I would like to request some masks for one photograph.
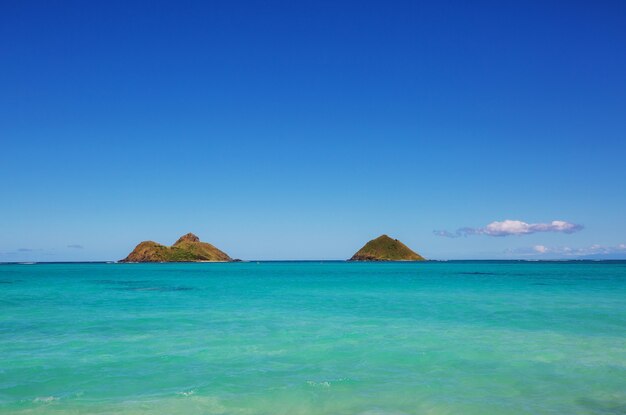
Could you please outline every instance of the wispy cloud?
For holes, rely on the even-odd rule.
[[[32,254],[41,255],[41,254],[45,255],[49,255],[44,249],[40,248],[18,248],[11,251],[0,251],[0,256],[5,257],[9,257],[16,256],[23,257],[26,255]]]
[[[567,257],[577,257],[596,256],[620,254],[626,255],[626,244],[620,244],[612,246],[595,244],[586,247],[574,248],[566,246],[549,247],[544,245],[536,245],[531,247],[519,248],[506,251],[507,253],[528,256],[541,256],[545,255]]]
[[[576,224],[564,221],[557,220],[547,223],[528,223],[517,220],[506,220],[502,221],[495,221],[482,228],[474,228],[468,227],[460,228],[453,232],[442,230],[435,230],[434,234],[438,236],[453,238],[464,237],[472,235],[483,235],[499,237],[514,235],[526,235],[541,232],[557,232],[569,234],[579,231],[583,229],[583,225]]]
[[[71,244],[66,246],[68,247],[66,248],[79,249],[83,249],[84,247],[82,245],[78,244]]]

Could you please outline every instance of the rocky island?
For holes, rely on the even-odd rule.
[[[386,235],[381,235],[381,236],[368,242],[357,252],[352,257],[349,261],[424,261],[425,258],[413,251],[401,242]]]
[[[205,242],[201,242],[197,236],[192,233],[188,233],[177,240],[173,245],[168,247],[153,241],[144,241],[137,245],[133,251],[125,258],[119,262],[125,263],[134,262],[229,262],[234,261],[228,255],[214,246]]]

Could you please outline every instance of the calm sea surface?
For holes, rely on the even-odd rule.
[[[360,414],[364,415],[401,414],[626,414],[626,262],[594,263],[449,262],[445,263],[263,263],[185,264],[64,264],[0,265],[0,414]]]

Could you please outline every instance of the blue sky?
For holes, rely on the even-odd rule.
[[[149,239],[169,244],[190,230],[236,257],[247,259],[344,259],[368,240],[387,232],[429,258],[577,258],[592,255],[626,257],[626,162],[626,2],[594,2],[367,2],[316,1],[306,2],[160,2],[4,1],[0,7],[0,179],[0,261],[116,260],[125,256],[140,240]],[[552,221],[562,221],[576,228],[553,227]]]

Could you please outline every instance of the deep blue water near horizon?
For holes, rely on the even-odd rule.
[[[456,261],[415,263],[270,262],[179,264],[45,264],[0,266],[0,414],[445,414],[626,414],[626,262],[550,262]]]

